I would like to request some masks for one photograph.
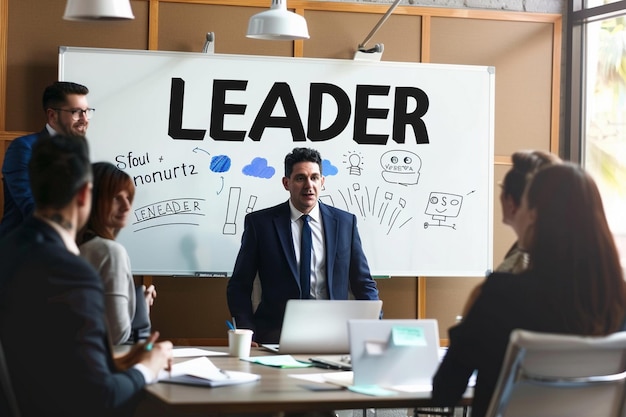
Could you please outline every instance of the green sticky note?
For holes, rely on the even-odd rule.
[[[391,337],[391,341],[392,345],[397,346],[425,346],[427,345],[425,336],[422,327],[416,327],[394,326],[392,329]]]
[[[348,387],[348,390],[358,393],[373,396],[389,396],[398,395],[398,392],[385,389],[377,385],[354,385]]]

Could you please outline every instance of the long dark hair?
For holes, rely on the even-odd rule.
[[[79,245],[97,236],[108,239],[114,240],[118,231],[112,234],[104,224],[105,220],[111,209],[115,195],[122,190],[126,190],[132,203],[135,191],[135,187],[132,180],[129,175],[112,164],[107,162],[98,162],[92,164],[93,172],[93,182],[92,203],[91,212],[87,224],[79,234],[77,241]]]
[[[564,163],[543,168],[536,173],[527,190],[528,209],[535,210],[536,218],[524,241],[530,256],[529,269],[538,274],[562,305],[563,314],[572,330],[589,335],[601,335],[620,330],[626,310],[626,287],[615,243],[606,219],[600,194],[592,177],[579,166],[571,163]]]
[[[511,158],[513,164],[511,168],[506,174],[503,180],[502,189],[505,196],[511,196],[516,205],[520,205],[521,198],[527,182],[534,172],[547,165],[561,162],[561,160],[557,155],[540,150],[525,150],[513,153]]]

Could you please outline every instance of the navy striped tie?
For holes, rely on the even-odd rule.
[[[311,229],[309,223],[310,219],[310,215],[301,215],[302,223],[301,247],[300,250],[300,275],[301,297],[302,299],[306,299],[310,298],[310,287],[311,265],[312,240]]]

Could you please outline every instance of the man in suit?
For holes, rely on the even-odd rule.
[[[29,166],[31,186],[35,202],[35,212],[0,243],[0,335],[19,408],[23,417],[66,416],[124,416],[132,414],[146,383],[153,382],[161,369],[169,368],[172,355],[172,343],[166,342],[155,343],[159,333],[152,334],[147,344],[136,345],[124,356],[113,358],[105,323],[103,283],[96,271],[80,256],[75,241],[75,233],[87,220],[91,205],[92,175],[86,142],[83,137],[58,135],[36,142]],[[0,400],[0,416],[3,410]]]
[[[287,300],[305,298],[344,300],[352,296],[357,299],[378,300],[377,286],[371,275],[358,232],[356,217],[352,214],[324,204],[318,201],[320,191],[324,184],[321,155],[315,149],[295,148],[285,159],[285,175],[282,180],[284,188],[291,194],[288,201],[273,207],[250,213],[246,216],[241,246],[227,289],[228,306],[239,327],[253,329],[255,333],[254,340],[258,343],[278,343]],[[310,260],[310,276],[300,282],[301,234],[304,227],[302,215],[309,215],[312,245]],[[258,275],[261,288],[261,299],[257,309],[253,312],[252,296],[254,279]]]
[[[55,82],[47,87],[44,91],[42,101],[43,109],[46,115],[47,123],[42,131],[14,139],[7,149],[2,167],[4,200],[4,212],[0,226],[0,237],[4,236],[21,224],[26,217],[33,213],[34,203],[29,183],[28,172],[28,163],[31,157],[33,144],[40,138],[53,136],[57,134],[82,136],[86,135],[89,119],[95,109],[88,108],[87,95],[89,91],[85,86],[71,82]]]

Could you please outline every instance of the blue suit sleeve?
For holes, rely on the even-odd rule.
[[[227,286],[227,300],[229,309],[232,315],[235,319],[238,327],[252,329],[254,330],[252,297],[253,285],[257,272],[258,259],[257,247],[258,237],[252,221],[250,215],[246,215],[244,223],[244,230],[242,236],[242,243],[238,254],[236,260],[232,275]]]
[[[357,226],[357,221],[355,216],[351,214],[352,226],[350,268],[349,273],[351,289],[353,294],[356,299],[369,300],[378,300],[379,296],[376,283],[372,277],[365,254],[363,250],[361,241]]]
[[[4,178],[4,185],[24,217],[30,215],[34,209],[34,203],[29,180],[28,166],[32,153],[32,145],[36,139],[36,135],[30,135],[15,139],[7,149],[2,169],[2,173]]]

